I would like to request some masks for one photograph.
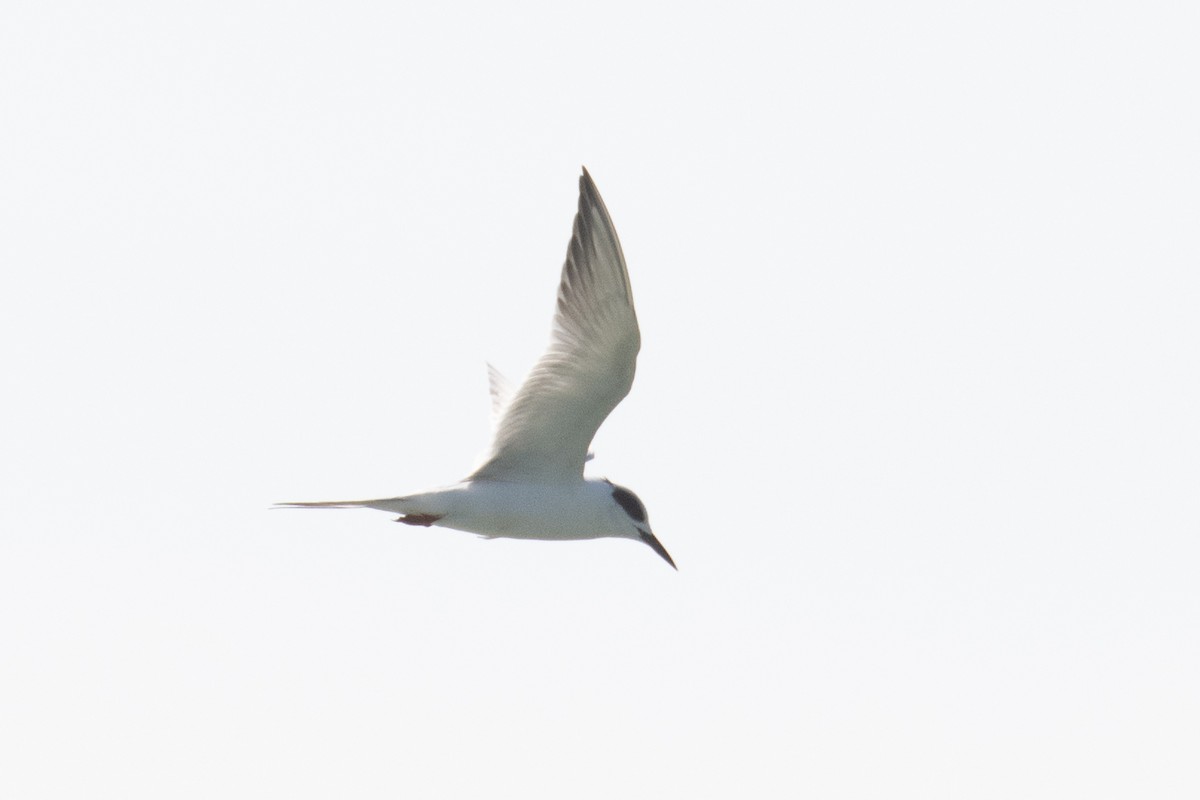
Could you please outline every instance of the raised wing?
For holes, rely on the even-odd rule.
[[[499,428],[503,420],[505,411],[510,403],[515,392],[515,386],[495,367],[488,362],[489,390],[492,402],[491,424],[493,432]],[[585,457],[585,461],[590,461],[596,456],[590,448]]]
[[[514,392],[514,388],[510,381],[492,365],[488,363],[489,390],[492,402],[492,426],[494,431],[500,426],[505,412],[512,399]]]
[[[580,479],[590,443],[601,424],[628,392],[633,382],[640,340],[630,283],[619,241],[607,210],[586,168],[581,176],[578,209],[560,283],[550,345],[509,403],[498,426],[489,455],[469,480],[519,480],[549,482]]]

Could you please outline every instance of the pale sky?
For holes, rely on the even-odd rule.
[[[7,798],[698,798],[1193,798],[1200,795],[1200,236],[1200,11],[1191,4],[645,4],[139,3],[6,3],[0,13],[0,399],[0,796]],[[273,502],[397,495],[461,479],[488,443],[487,360],[517,380],[544,348],[583,165],[593,173],[624,244],[644,339],[634,390],[601,430],[590,470],[636,490],[679,573],[638,542],[485,542],[466,533],[395,525],[379,511],[268,511]]]

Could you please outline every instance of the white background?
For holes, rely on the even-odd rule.
[[[1121,3],[763,5],[279,3],[12,3],[0,11],[0,404],[0,793],[5,797],[638,797],[1191,798],[1200,793],[1200,424],[1200,187],[1200,15],[1193,4]],[[465,475],[489,436],[485,359],[518,378],[544,346],[583,163],[592,171],[622,235],[645,339],[634,391],[601,431],[591,470],[636,489],[680,572],[635,542],[489,542],[451,531],[401,527],[379,512],[268,512],[271,502],[397,495]]]

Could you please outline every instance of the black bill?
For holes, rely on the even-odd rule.
[[[672,558],[660,542],[651,532],[638,528],[641,539],[647,544],[670,565],[674,569],[678,570]]]

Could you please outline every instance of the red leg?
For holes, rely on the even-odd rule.
[[[445,515],[423,514],[409,514],[404,516],[399,517],[395,521],[410,525],[429,527]]]

